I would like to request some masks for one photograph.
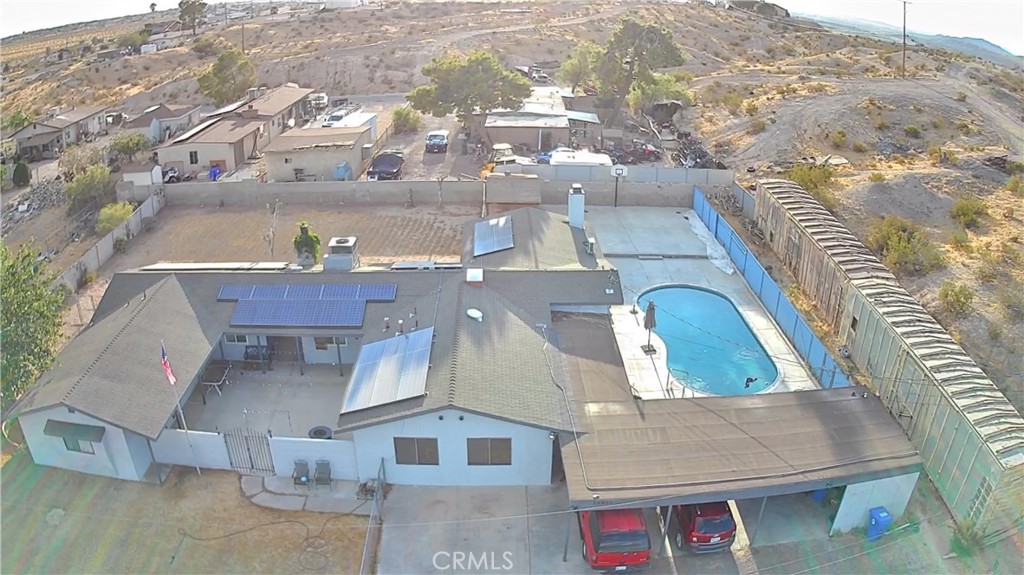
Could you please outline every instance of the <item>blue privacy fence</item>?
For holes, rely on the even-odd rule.
[[[713,208],[700,189],[696,187],[694,197],[694,210],[721,245],[725,247],[738,270],[800,355],[804,359],[823,388],[850,387],[850,380],[829,353],[823,343],[815,336],[808,323],[793,306],[731,227]]]

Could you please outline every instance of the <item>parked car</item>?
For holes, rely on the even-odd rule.
[[[680,505],[672,507],[672,516],[675,520],[677,529],[673,538],[676,546],[680,551],[687,549],[696,553],[714,552],[729,548],[735,539],[736,533],[736,525],[727,502],[706,503],[708,504]]]
[[[428,133],[426,140],[425,151],[429,153],[447,153],[449,141],[449,130],[436,130]]]
[[[578,517],[582,542],[582,555],[587,562],[594,570],[621,572],[638,570],[647,567],[650,561],[651,544],[642,509],[611,509],[610,510],[580,511]]]
[[[559,146],[547,151],[538,153],[533,156],[533,159],[539,164],[549,164],[552,154],[559,152],[570,152],[575,151],[571,148],[566,146],[559,145]]]
[[[367,178],[369,181],[388,180],[397,180],[401,179],[401,173],[405,158],[401,155],[393,152],[384,152],[374,157],[367,172]]]

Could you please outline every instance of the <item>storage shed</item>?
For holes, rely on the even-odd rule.
[[[757,224],[768,242],[829,319],[856,365],[921,453],[927,471],[957,521],[972,521],[992,541],[1020,529],[1024,506],[1024,419],[981,369],[952,338],[899,283],[893,274],[853,235],[801,187],[785,180],[765,180],[757,183]]]

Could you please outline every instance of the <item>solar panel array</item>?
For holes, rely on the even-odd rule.
[[[512,219],[507,216],[496,218],[475,224],[474,231],[474,257],[508,249],[514,247],[512,224]]]
[[[369,344],[363,345],[353,370],[349,386],[343,406],[342,414],[424,395],[429,364],[429,358],[433,337],[433,326]]]
[[[367,302],[394,302],[397,294],[397,284],[260,284],[256,285],[246,284],[225,284],[220,287],[217,301],[270,300],[360,300]]]
[[[362,326],[365,312],[366,300],[276,300],[244,299],[236,304],[230,322],[232,326],[265,327],[320,327],[353,328]]]

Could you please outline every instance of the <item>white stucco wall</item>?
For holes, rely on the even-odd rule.
[[[230,171],[236,168],[236,154],[234,145],[222,143],[184,143],[160,148],[156,150],[161,164],[165,166],[174,166],[187,173],[195,172],[200,173],[208,171],[212,161],[222,160],[227,162],[227,170]],[[190,164],[190,154],[193,150],[198,153],[198,163]]]
[[[148,186],[162,183],[162,177],[161,168],[158,166],[154,166],[152,171],[148,172],[122,172],[122,179],[126,182],[131,182],[138,186]]]
[[[158,438],[150,443],[155,461],[162,463],[190,467],[197,465],[201,468],[216,469],[232,469],[224,437],[220,433],[189,430],[187,434],[184,430],[166,428]]]
[[[310,474],[314,473],[316,460],[326,460],[330,462],[332,479],[354,480],[358,478],[354,445],[351,440],[337,439],[330,440],[297,438],[271,437],[270,444],[276,475],[284,477],[292,476],[296,460],[305,460],[309,466]]]
[[[830,535],[848,532],[857,528],[864,528],[868,525],[870,508],[885,507],[892,517],[894,521],[903,515],[917,482],[919,473],[904,475],[848,485],[831,529]]]
[[[353,431],[360,482],[376,477],[380,463],[383,458],[388,482],[396,484],[419,485],[473,486],[545,485],[551,482],[552,441],[548,430],[536,428],[463,412],[454,408]],[[512,466],[470,466],[467,462],[467,438],[510,438],[512,447]],[[395,463],[394,437],[438,438],[439,465],[399,465]]]
[[[153,463],[153,456],[150,447],[148,438],[136,433],[129,431],[123,430],[125,441],[137,475],[140,479],[145,476],[146,472]]]
[[[138,471],[123,431],[119,428],[105,423],[79,412],[72,413],[65,407],[59,406],[50,409],[23,415],[19,419],[24,436],[34,461],[38,464],[98,475],[130,480],[140,480],[144,474]],[[93,444],[94,454],[79,453],[67,450],[62,438],[45,435],[43,431],[48,419],[71,423],[105,427],[106,429],[101,443]]]

